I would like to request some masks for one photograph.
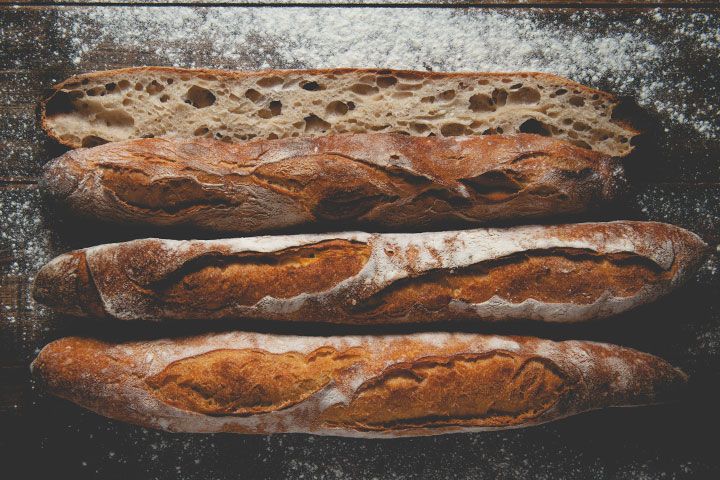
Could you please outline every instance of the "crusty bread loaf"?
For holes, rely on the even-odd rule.
[[[658,223],[628,221],[411,234],[389,234],[347,233],[185,241],[150,239],[98,246],[61,255],[43,267],[36,277],[33,297],[59,311],[80,316],[134,320],[245,318],[344,323],[418,322],[463,319],[493,320],[526,319],[562,322],[581,321],[609,316],[648,302],[671,290],[696,270],[707,247],[696,235],[680,228]]]
[[[181,339],[114,344],[83,338],[65,338],[46,345],[32,365],[34,375],[49,392],[106,416],[140,425],[176,432],[230,432],[252,434],[299,432],[327,435],[383,438],[492,430],[530,426],[605,407],[651,404],[674,400],[687,380],[685,374],[657,357],[619,346],[580,341],[556,342],[534,338],[438,333],[392,336],[301,337],[233,332]]]
[[[258,137],[267,139],[340,133],[397,132],[422,136],[447,136],[498,133],[538,133],[559,138],[613,156],[627,155],[631,150],[630,139],[639,132],[611,118],[618,100],[613,96],[554,75],[535,73],[449,73],[353,69],[266,71],[242,72],[151,67],[143,67],[91,73],[73,77],[56,86],[54,94],[43,104],[43,126],[52,137],[73,148],[134,138],[168,135],[184,137],[209,137],[235,142]]]
[[[412,137],[394,134],[347,134],[323,137],[252,141],[241,144],[229,144],[209,139],[138,139],[71,151],[46,165],[41,183],[46,191],[81,216],[122,224],[187,227],[241,234],[256,233],[329,222],[334,227],[382,229],[478,224],[510,220],[527,220],[579,213],[594,209],[615,197],[624,184],[623,168],[618,160],[556,140],[533,135],[431,138]]]

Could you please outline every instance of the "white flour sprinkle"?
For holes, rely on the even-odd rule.
[[[218,67],[247,69],[272,68],[375,67],[461,71],[537,70],[559,74],[575,80],[636,98],[640,104],[661,112],[670,124],[687,124],[706,138],[716,138],[719,132],[715,119],[718,113],[716,82],[709,80],[702,88],[708,89],[701,104],[688,104],[685,100],[697,87],[685,76],[687,45],[706,54],[720,51],[720,32],[717,19],[703,14],[669,13],[658,10],[632,13],[638,17],[632,22],[601,22],[606,13],[582,10],[565,18],[564,23],[548,14],[514,11],[423,9],[384,9],[244,8],[222,9],[178,8],[114,8],[61,11],[59,31],[68,37],[73,48],[72,57],[78,68],[103,61],[99,46],[109,43],[139,52],[144,62],[189,67]],[[683,24],[670,35],[653,36],[647,32],[662,32],[678,23]],[[207,54],[202,63],[195,62],[198,50]],[[163,38],[161,43],[147,41],[153,38]],[[609,24],[613,27],[605,30],[598,26]]]
[[[33,275],[50,257],[50,244],[49,231],[44,227],[41,209],[42,202],[39,192],[35,190],[18,188],[0,191],[0,218],[2,218],[2,228],[0,228],[0,254],[9,255],[10,262],[2,267],[1,273],[11,275]]]

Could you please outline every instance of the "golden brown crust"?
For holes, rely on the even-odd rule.
[[[348,404],[337,404],[322,413],[322,421],[334,427],[350,428],[362,431],[386,431],[395,428],[423,428],[453,425],[494,427],[520,425],[538,417],[549,410],[575,386],[567,384],[569,379],[553,363],[540,358],[501,351],[495,351],[490,354],[465,354],[448,357],[425,357],[416,361],[393,365],[359,387]]]
[[[193,258],[171,275],[149,285],[149,289],[170,309],[196,308],[202,310],[219,310],[231,305],[254,305],[267,295],[276,298],[291,298],[304,293],[315,293],[327,290],[344,280],[357,274],[368,260],[370,248],[367,244],[337,240],[333,240],[301,247],[288,249],[272,254],[209,255]]]
[[[537,301],[550,304],[554,303],[591,304],[608,294],[617,297],[632,297],[645,287],[669,281],[676,273],[677,264],[667,271],[635,254],[610,254],[600,255],[581,250],[568,248],[536,251],[513,255],[490,261],[478,263],[459,270],[450,271],[440,270],[409,278],[383,290],[354,307],[354,311],[370,317],[398,317],[413,309],[423,309],[431,312],[446,309],[452,300],[476,304],[486,302],[496,295],[513,303],[521,303],[531,298]]]
[[[115,344],[80,338],[64,338],[45,347],[33,364],[33,375],[52,393],[113,418],[171,431],[264,433],[295,432],[374,437],[423,435],[529,426],[597,408],[647,404],[673,400],[687,379],[683,373],[656,357],[621,347],[577,341],[557,342],[532,338],[437,333],[400,336],[351,337],[298,337],[230,332],[191,338]]]
[[[177,408],[212,415],[247,415],[281,410],[298,404],[327,385],[338,371],[358,361],[359,353],[356,349],[340,352],[331,347],[322,347],[305,356],[292,352],[273,354],[260,350],[218,350],[174,362],[157,374],[147,379],[146,383],[156,397]]]
[[[400,323],[466,319],[485,320],[527,319],[569,322],[607,317],[651,301],[677,287],[698,268],[708,248],[696,235],[671,225],[628,221],[620,222],[521,227],[413,234],[375,234],[355,233],[262,237],[189,242],[149,239],[96,247],[57,258],[41,269],[35,284],[36,298],[68,314],[90,316],[84,309],[86,289],[64,288],[74,276],[74,256],[85,254],[92,281],[102,300],[103,317],[132,320],[253,318],[257,319],[349,323]]]
[[[306,226],[331,221],[334,228],[344,227],[376,229],[483,224],[500,221],[529,220],[577,214],[598,208],[619,195],[625,184],[620,161],[561,141],[534,135],[428,138],[388,134],[357,134],[297,139],[259,140],[237,145],[202,139],[139,139],[70,152],[47,164],[42,181],[43,189],[79,215],[107,221],[163,227],[178,226],[243,234]]]

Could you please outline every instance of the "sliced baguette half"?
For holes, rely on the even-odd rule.
[[[342,133],[397,132],[420,136],[449,136],[523,132],[555,137],[611,156],[625,156],[632,150],[630,141],[637,131],[611,117],[618,100],[613,95],[587,87],[564,78],[544,73],[451,73],[364,69],[235,71],[182,69],[165,67],[141,67],[91,73],[75,76],[54,87],[54,93],[43,103],[42,116],[43,126],[51,137],[72,148],[85,147],[133,138],[167,136],[215,138],[235,143],[257,137],[269,139]]]

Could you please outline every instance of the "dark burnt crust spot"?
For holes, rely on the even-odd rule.
[[[360,431],[380,431],[425,428],[439,428],[459,426],[496,427],[519,425],[542,416],[560,402],[575,385],[576,379],[570,377],[556,364],[544,358],[499,350],[478,354],[461,354],[449,356],[433,356],[394,365],[360,385],[349,404],[336,404],[321,414],[321,420],[327,428],[348,428]]]
[[[170,364],[160,372],[145,380],[146,387],[151,394],[161,401],[176,408],[214,416],[247,416],[282,410],[298,404],[325,387],[341,371],[362,361],[362,349],[356,348],[340,351],[331,347],[321,347],[306,355],[294,352],[275,354],[261,349],[221,349],[178,360]]]

